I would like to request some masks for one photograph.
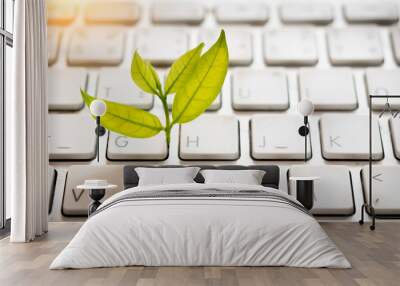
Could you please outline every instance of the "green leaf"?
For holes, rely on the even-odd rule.
[[[107,109],[105,115],[101,117],[101,125],[111,131],[133,138],[148,138],[156,135],[164,129],[158,117],[148,112],[129,106],[101,99],[106,103]],[[90,107],[91,102],[97,98],[91,96],[85,91],[81,89],[81,94],[86,105]]]
[[[191,75],[186,81],[186,82],[177,92],[174,99],[172,111],[173,119],[173,123],[185,123],[194,119],[203,113],[212,103],[218,95],[224,82],[227,72],[229,60],[228,50],[224,31],[222,30],[219,38],[213,46],[201,57]]]
[[[201,43],[195,48],[187,52],[177,59],[171,67],[166,80],[165,85],[165,96],[172,93],[176,93],[185,83],[200,59],[201,52],[204,46],[204,43]]]
[[[157,74],[153,66],[147,61],[143,60],[137,51],[135,51],[132,61],[131,68],[131,76],[136,85],[144,91],[148,93],[158,95],[161,88],[161,83]]]

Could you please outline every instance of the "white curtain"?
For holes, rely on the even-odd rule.
[[[47,172],[48,168],[47,135],[47,52],[45,0],[17,0],[15,4],[14,42],[13,55],[14,64],[13,75],[13,91],[10,98],[6,98],[6,180],[6,185],[11,191],[11,231],[10,242],[27,242],[32,240],[46,232],[48,227],[48,187]]]

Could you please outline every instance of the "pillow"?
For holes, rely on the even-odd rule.
[[[266,172],[261,170],[203,170],[199,173],[204,177],[205,183],[234,183],[238,184],[257,185],[262,185],[262,180]]]
[[[154,185],[177,184],[191,183],[195,183],[194,179],[198,173],[200,169],[199,167],[194,167],[172,168],[151,168],[139,167],[134,169],[138,175],[139,179],[138,185],[141,186]]]

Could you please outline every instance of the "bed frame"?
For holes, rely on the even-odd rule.
[[[280,171],[278,166],[274,165],[253,165],[249,166],[233,165],[223,165],[219,166],[207,165],[197,165],[194,167],[200,167],[202,170],[207,169],[230,170],[250,170],[248,169],[264,170],[266,173],[263,178],[262,183],[263,186],[272,188],[279,189]],[[124,189],[132,188],[138,186],[139,178],[134,168],[140,167],[155,168],[153,167],[164,168],[180,168],[188,166],[176,165],[148,166],[133,165],[129,165],[124,167],[123,173],[123,177]],[[198,183],[204,183],[204,179],[200,173],[193,179]]]

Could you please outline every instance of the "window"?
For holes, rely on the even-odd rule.
[[[11,54],[13,43],[13,32],[14,0],[0,0],[0,228],[4,228],[6,219],[10,217],[9,204],[5,203],[9,200],[10,195],[5,193],[4,183],[4,147],[5,143],[4,130],[5,126],[4,117],[4,108],[6,95],[11,92],[11,85],[12,59]]]

